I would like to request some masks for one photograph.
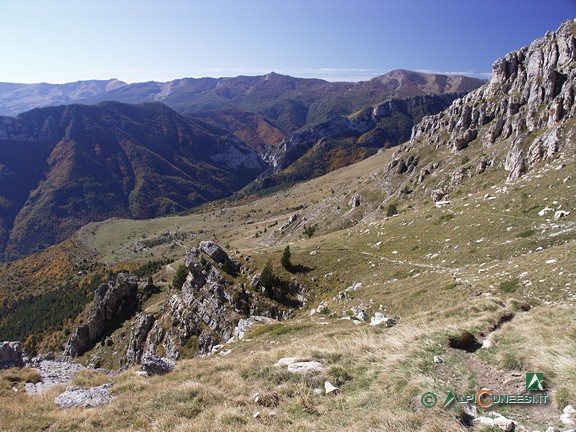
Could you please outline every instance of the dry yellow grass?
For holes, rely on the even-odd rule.
[[[228,430],[249,431],[340,430],[344,431],[379,430],[414,431],[464,430],[452,413],[438,409],[430,410],[418,407],[419,394],[437,388],[432,374],[427,366],[447,328],[459,326],[460,316],[446,321],[403,320],[393,328],[356,327],[348,321],[327,318],[328,325],[316,324],[296,333],[263,333],[251,342],[241,342],[232,344],[233,352],[225,357],[217,355],[202,359],[193,359],[180,362],[173,373],[163,377],[143,378],[136,375],[133,369],[125,371],[113,380],[115,400],[109,405],[87,410],[59,410],[53,404],[57,389],[41,396],[11,395],[1,398],[5,418],[14,420],[0,426],[2,431],[41,430],[46,427],[56,431],[78,430],[89,431],[183,431]],[[278,358],[292,356],[320,361],[327,367],[321,376],[299,376],[273,366]],[[278,407],[268,408],[254,404],[253,395],[273,391],[279,395],[280,401]],[[314,388],[322,388],[325,380],[337,383],[343,391],[336,395],[315,394]],[[93,385],[102,384],[102,378],[94,373],[84,373],[76,382]],[[480,311],[466,324],[472,326],[486,318],[487,311]]]

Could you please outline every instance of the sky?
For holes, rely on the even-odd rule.
[[[126,82],[163,81],[186,77],[261,75],[272,71],[293,76],[322,78],[332,81],[356,81],[369,79],[395,69],[457,73],[488,78],[493,62],[507,53],[525,46],[568,19],[576,18],[576,0],[228,0],[0,0],[0,82],[34,83],[39,82],[62,83],[82,80],[116,78]]]

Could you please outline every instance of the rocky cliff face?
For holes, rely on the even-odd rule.
[[[147,343],[145,353],[156,354],[161,345],[167,357],[175,359],[179,357],[181,347],[186,345],[200,353],[208,352],[214,346],[231,338],[234,330],[234,319],[239,317],[232,306],[232,299],[229,284],[221,273],[214,267],[201,264],[197,261],[192,261],[196,258],[194,254],[187,256],[187,265],[190,271],[182,290],[181,295],[174,294],[165,306],[161,317],[155,321],[146,339]]]
[[[513,181],[542,162],[558,156],[561,152],[569,149],[573,133],[572,121],[575,113],[574,95],[576,83],[576,22],[571,20],[562,24],[557,31],[548,33],[528,46],[507,55],[494,63],[490,81],[483,87],[454,102],[446,111],[426,118],[414,128],[410,143],[398,153],[399,157],[393,163],[397,165],[406,159],[402,154],[419,152],[423,145],[434,146],[438,149],[447,149],[453,154],[463,153],[467,148],[484,148],[486,153],[493,153],[488,159],[478,161],[478,168],[466,173],[453,171],[452,184],[457,183],[459,178],[482,172],[489,166],[505,168],[508,172],[508,181]],[[436,167],[421,164],[414,176],[419,183],[444,161],[435,160]],[[445,188],[450,189],[450,183],[444,183]]]
[[[115,283],[102,284],[95,290],[93,305],[86,323],[81,325],[76,328],[68,341],[63,356],[80,356],[92,348],[98,342],[109,335],[134,314],[138,307],[138,281],[127,274],[121,273]]]
[[[292,135],[277,146],[268,150],[265,158],[271,165],[276,172],[286,168],[303,155],[319,141],[329,139],[337,139],[344,140],[352,144],[376,148],[385,148],[395,146],[409,139],[412,126],[417,123],[426,115],[437,113],[448,107],[453,100],[462,93],[437,96],[422,96],[406,99],[390,99],[349,116],[340,116],[298,133]]]

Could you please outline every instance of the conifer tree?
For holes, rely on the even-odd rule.
[[[290,272],[293,270],[293,266],[291,262],[291,253],[289,245],[287,245],[284,250],[282,255],[281,262],[282,266],[288,271]]]

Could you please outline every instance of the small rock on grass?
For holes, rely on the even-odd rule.
[[[576,424],[575,420],[576,416],[576,410],[572,405],[568,405],[563,409],[563,413],[560,417],[561,422],[566,425],[572,425]]]
[[[325,393],[328,394],[335,394],[339,392],[340,390],[339,388],[335,386],[331,383],[327,381],[326,381],[324,385],[325,387]]]
[[[314,361],[309,361],[305,362],[298,362],[288,365],[288,371],[294,373],[305,374],[310,372],[319,371],[323,370],[323,366],[320,362]]]
[[[276,362],[275,367],[282,367],[287,366],[288,371],[294,373],[304,374],[314,372],[319,372],[323,370],[325,366],[321,363],[316,361],[302,361],[298,358],[294,357],[288,357],[280,359]]]
[[[394,319],[390,317],[387,317],[384,313],[380,312],[376,312],[372,318],[370,324],[372,326],[385,325],[386,327],[390,327],[395,325],[396,323]]]

